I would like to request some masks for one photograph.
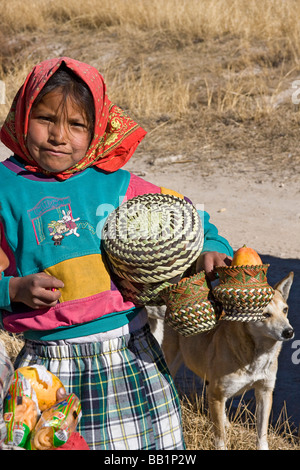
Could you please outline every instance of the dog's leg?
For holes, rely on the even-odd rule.
[[[209,393],[209,386],[208,389],[208,398],[210,414],[214,429],[215,445],[217,450],[227,450],[226,443],[226,430],[225,415],[226,417],[225,410],[226,399],[224,396],[218,397],[213,396],[213,394]]]
[[[256,407],[257,433],[257,450],[269,450],[267,437],[268,433],[269,418],[271,412],[273,397],[273,389],[267,388],[260,385],[255,387]]]
[[[171,366],[172,364],[176,362],[176,358],[180,349],[179,342],[178,333],[167,324],[165,324],[164,327],[164,335],[163,340],[162,347],[167,364],[172,374]]]
[[[179,369],[183,362],[183,360],[182,355],[180,351],[178,351],[176,356],[175,357],[169,365],[169,369],[171,374],[174,379]]]
[[[157,341],[160,346],[162,346],[163,339],[164,333],[164,322],[160,320],[149,316],[148,318],[148,322],[150,327],[151,332]]]

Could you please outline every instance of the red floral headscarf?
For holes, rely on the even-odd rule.
[[[73,174],[93,165],[108,172],[113,172],[120,168],[129,160],[146,133],[139,125],[132,120],[118,107],[110,102],[106,93],[106,86],[100,73],[92,66],[66,57],[62,57],[44,61],[34,67],[15,97],[8,115],[0,132],[1,141],[18,156],[26,162],[26,169],[33,172],[49,173],[42,169],[30,155],[26,146],[29,118],[33,103],[47,81],[58,69],[63,63],[81,78],[88,86],[93,96],[95,107],[95,125],[93,138],[86,154],[83,159],[70,168],[60,173],[52,173],[55,177],[61,180],[65,180]]]

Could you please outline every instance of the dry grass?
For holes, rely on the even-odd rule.
[[[11,334],[8,332],[1,329],[0,330],[0,340],[5,347],[7,354],[12,362],[14,362],[17,356],[21,350],[23,346],[24,342],[22,336],[23,335],[19,335]]]
[[[300,6],[298,0],[271,0],[264,4],[257,0],[250,0],[246,2],[242,0],[183,0],[144,0],[139,2],[116,0],[112,2],[108,0],[87,0],[83,1],[69,0],[62,1],[48,0],[32,0],[28,2],[22,2],[18,0],[10,0],[9,7],[3,8],[7,3],[3,0],[0,2],[4,32],[34,31],[43,31],[63,24],[65,28],[85,28],[89,30],[114,26],[158,30],[178,38],[185,37],[209,37],[226,34],[241,35],[247,40],[258,37],[268,40],[273,40],[291,39],[293,43],[292,48],[296,49],[299,45],[300,32],[297,23],[300,11]]]
[[[184,397],[182,400],[182,406],[184,433],[186,443],[188,450],[214,450],[214,445],[213,428],[207,412],[203,405],[202,397],[196,396],[192,398]],[[246,404],[241,400],[239,405],[234,415],[230,420],[230,424],[227,430],[227,446],[228,450],[256,450],[256,442],[255,417]],[[274,426],[269,426],[269,435],[268,440],[270,450],[300,450],[299,438],[294,434],[289,422],[285,415],[285,410],[283,409],[283,416],[278,419],[278,423]]]
[[[272,0],[263,5],[259,0],[244,2],[240,0],[187,0],[163,0],[155,0],[138,2],[117,0],[113,2],[106,0],[67,1],[40,0],[25,2],[12,0],[6,9],[2,0],[0,4],[2,19],[0,50],[0,73],[7,81],[9,90],[22,82],[24,75],[38,60],[42,60],[49,51],[55,33],[59,41],[64,40],[80,43],[84,34],[88,36],[89,51],[82,49],[76,55],[92,62],[97,47],[94,41],[99,44],[99,65],[101,53],[101,39],[106,35],[111,37],[110,46],[118,53],[118,59],[113,52],[111,61],[105,59],[102,69],[109,84],[111,95],[135,111],[138,116],[152,117],[163,112],[175,119],[192,111],[195,104],[203,104],[206,111],[213,111],[219,116],[230,114],[238,120],[254,119],[273,112],[277,94],[286,84],[286,78],[294,73],[299,66],[300,34],[298,23],[300,4],[296,1]],[[168,66],[159,63],[156,59],[161,48],[170,55],[163,54]],[[52,52],[54,56],[65,51],[63,45]],[[204,47],[207,53],[204,64],[201,51]],[[42,48],[43,41],[36,41],[37,36],[47,42]],[[275,69],[276,78],[269,73]],[[218,61],[211,60],[218,53]],[[201,98],[200,88],[204,92]]]

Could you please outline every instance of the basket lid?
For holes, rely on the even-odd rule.
[[[153,283],[162,282],[183,274],[186,270],[197,258],[200,254],[203,246],[204,236],[201,220],[196,209],[191,203],[173,195],[161,194],[146,194],[131,199],[125,202],[111,213],[108,217],[102,231],[102,244],[112,270],[119,278],[141,283]]]

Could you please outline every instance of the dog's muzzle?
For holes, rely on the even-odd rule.
[[[281,335],[284,340],[292,339],[294,335],[294,329],[290,327],[291,328],[287,328],[283,330]]]

